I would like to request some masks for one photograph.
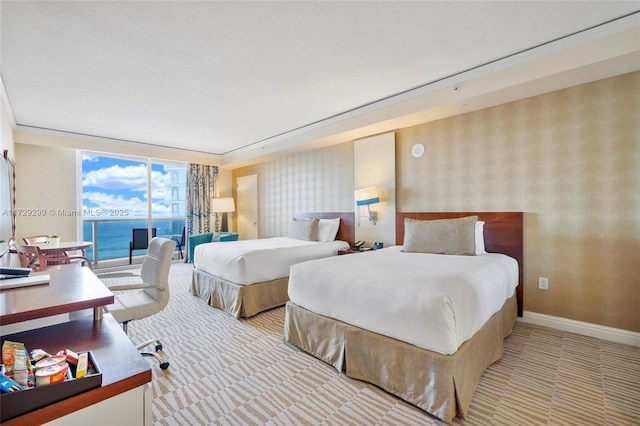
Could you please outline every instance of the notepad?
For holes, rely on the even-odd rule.
[[[0,290],[3,290],[36,285],[49,284],[50,280],[50,275],[35,275],[33,276],[24,277],[16,278],[10,278],[0,279]]]

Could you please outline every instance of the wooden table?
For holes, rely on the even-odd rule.
[[[51,283],[40,285],[10,289],[0,291],[0,325],[4,325],[92,308],[94,309],[94,319],[100,319],[103,307],[114,302],[114,295],[98,278],[89,268],[72,265],[63,265],[50,268],[45,271],[31,274],[36,275],[49,274]]]
[[[77,251],[82,251],[83,256],[86,256],[86,249],[92,246],[93,242],[77,241],[71,241],[67,242],[61,242],[57,244],[45,243],[34,244],[40,248],[40,251],[46,254],[52,254],[60,252]]]

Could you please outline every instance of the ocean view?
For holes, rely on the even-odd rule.
[[[129,256],[129,242],[131,241],[133,228],[144,228],[147,223],[145,219],[138,220],[108,221],[96,221],[98,235],[98,260],[103,260],[119,258],[125,258]],[[185,218],[177,218],[175,219],[168,219],[154,220],[154,225],[157,229],[156,236],[169,238],[174,235],[180,236],[185,225]],[[83,224],[83,240],[93,242],[92,233],[92,221],[85,221]],[[93,260],[93,248],[87,249],[87,257]],[[140,255],[144,254],[144,250],[136,250],[133,255]]]

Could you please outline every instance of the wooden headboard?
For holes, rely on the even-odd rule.
[[[317,213],[299,213],[294,216],[298,218],[312,218],[329,219],[340,218],[340,225],[336,236],[336,240],[348,241],[349,245],[353,245],[355,238],[355,230],[354,226],[355,220],[355,216],[354,212],[319,212]]]
[[[404,240],[404,222],[405,218],[424,220],[446,219],[477,215],[480,220],[485,222],[484,229],[485,251],[505,254],[517,260],[519,268],[519,283],[516,291],[518,307],[518,316],[522,316],[523,304],[523,212],[517,212],[419,212],[409,213],[397,212],[396,217],[396,244],[402,245]]]

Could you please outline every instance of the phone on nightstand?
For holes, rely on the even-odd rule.
[[[357,250],[361,250],[365,243],[364,241],[356,241],[352,247],[352,249]]]

